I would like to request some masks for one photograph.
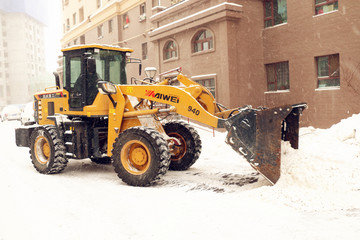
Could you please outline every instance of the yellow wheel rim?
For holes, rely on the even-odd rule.
[[[122,165],[126,170],[127,171],[132,174],[139,175],[145,173],[148,169],[150,165],[151,161],[151,156],[149,150],[146,145],[141,142],[136,140],[132,140],[132,141],[127,142],[124,146],[121,151],[121,161]]]
[[[49,162],[51,153],[50,145],[47,139],[43,136],[39,136],[36,140],[34,146],[36,160],[40,163],[45,165],[46,164]]]

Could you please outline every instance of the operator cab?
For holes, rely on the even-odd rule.
[[[97,84],[100,81],[112,82],[114,84],[127,84],[126,69],[126,54],[134,51],[130,49],[103,45],[82,45],[63,49],[63,65],[64,69],[63,80],[64,86],[63,88],[69,92],[69,105],[70,111],[82,111],[84,106],[92,105],[98,93]]]

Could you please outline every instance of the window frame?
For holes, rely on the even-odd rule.
[[[266,77],[267,87],[267,92],[290,91],[290,74],[289,61],[283,61],[281,62],[271,63],[269,64],[265,64]],[[278,67],[280,64],[284,64],[285,62],[287,65],[287,87],[286,85],[282,85],[279,89],[278,84]],[[273,68],[274,77],[274,81],[269,81],[269,69],[270,67]],[[272,83],[274,86],[274,90],[270,90],[272,89],[269,87]]]
[[[97,3],[97,8],[101,8],[102,6],[102,0],[97,0],[96,5]]]
[[[215,39],[214,35],[212,31],[208,29],[199,29],[194,35],[191,42],[192,47],[191,47],[193,55],[194,54],[196,54],[210,51],[214,50],[215,40],[213,39]],[[204,50],[204,43],[208,43],[209,47],[209,48]],[[200,42],[201,49],[196,51],[196,47]],[[205,34],[204,39],[199,39],[200,37],[204,32]],[[207,37],[206,34],[207,32],[211,34],[211,37]]]
[[[109,19],[111,20],[108,20],[108,33],[112,33],[113,31],[113,19]]]
[[[316,66],[317,80],[317,89],[334,88],[340,88],[341,84],[340,79],[341,81],[340,70],[340,54],[337,53],[337,54],[326,55],[320,56],[315,57]],[[325,58],[323,57],[327,57],[328,71],[328,75],[326,76],[319,76],[319,58]],[[337,60],[338,64],[336,69],[333,73],[332,70],[329,64],[329,58],[332,57],[337,57]],[[320,81],[324,81],[328,80],[330,81],[335,80],[338,79],[338,85],[328,86],[320,86]],[[331,76],[336,72],[338,72],[338,75],[334,76]]]
[[[148,44],[149,43],[145,42],[144,43],[143,42],[141,46],[142,48],[142,60],[147,60],[148,58]]]
[[[129,16],[127,11],[126,13],[124,13],[122,17],[123,23],[123,29],[124,29],[128,28],[130,21]]]
[[[163,60],[166,61],[177,59],[178,59],[178,47],[176,41],[172,40],[168,40],[164,45],[163,52]],[[174,49],[172,50],[168,48],[169,44],[170,44],[173,43],[173,45]],[[167,57],[167,53],[170,53],[170,57],[168,59]],[[175,53],[175,55],[174,57],[172,53]]]
[[[103,24],[100,24],[97,28],[97,33],[98,39],[102,39],[104,37],[104,33]]]
[[[152,5],[153,9],[155,7],[161,6],[161,0],[152,0]]]
[[[76,19],[77,21],[77,13],[75,13],[77,12],[73,13],[73,25],[75,26],[77,23]]]
[[[85,35],[81,35],[80,38],[80,44],[85,44]]]
[[[194,81],[202,86],[203,86],[210,91],[214,98],[216,98],[216,89],[217,91],[216,84],[216,77],[209,77],[205,78],[193,79]],[[208,86],[204,83],[206,82],[210,82],[210,84]],[[212,82],[215,84],[211,85],[211,83]]]
[[[171,0],[170,2],[171,6],[172,6],[181,2],[185,0]]]
[[[314,7],[315,15],[319,15],[335,11],[338,11],[338,9],[327,12],[317,13],[317,12],[316,8],[324,6],[333,4],[338,3],[338,0],[325,0],[324,2],[316,4],[316,0],[314,0],[314,5],[315,3]]]
[[[145,2],[139,5],[140,16],[141,15],[145,15],[146,13],[146,2]]]
[[[84,7],[80,7],[82,8],[79,8],[78,13],[79,11],[79,22],[80,24],[83,20],[84,22]]]
[[[274,4],[274,1],[276,0],[264,0],[263,2],[264,20],[264,28],[267,28],[280,25],[281,24],[286,24],[287,22],[287,13],[286,16],[286,21],[282,21],[281,23],[277,23],[275,24]],[[267,17],[266,14],[266,3],[269,2],[271,3],[271,16]],[[270,26],[266,26],[266,22],[268,21],[271,20],[271,24]],[[287,0],[286,1],[286,9],[287,7]]]

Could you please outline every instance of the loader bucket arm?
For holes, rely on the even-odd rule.
[[[173,111],[181,115],[215,128],[226,128],[228,132],[226,142],[237,152],[245,157],[252,167],[265,177],[270,183],[275,184],[280,176],[281,140],[290,141],[292,148],[298,148],[299,115],[307,104],[287,105],[270,109],[264,108],[255,108],[250,107],[230,109],[225,110],[216,103],[214,98],[208,90],[182,75],[178,75],[177,79],[186,86],[182,88],[170,86],[167,79],[157,84],[147,85],[124,85],[118,86],[119,90],[122,94],[167,104],[173,106]],[[124,117],[131,114],[131,116],[138,115],[142,112],[137,111],[137,115],[135,112],[125,112]],[[160,109],[151,109],[152,114],[160,113]],[[146,115],[149,111],[141,111]],[[216,109],[220,111],[210,111]]]
[[[226,143],[230,145],[234,150],[245,157],[252,167],[274,185],[280,177],[281,163],[281,140],[290,141],[291,146],[296,149],[298,148],[299,120],[299,116],[307,104],[298,104],[296,105],[288,105],[280,107],[268,109],[251,109],[253,108],[244,109],[237,114],[226,121],[225,126],[228,132],[226,139]]]

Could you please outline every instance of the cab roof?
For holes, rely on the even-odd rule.
[[[95,48],[99,49],[110,50],[122,52],[133,52],[133,49],[127,48],[122,48],[118,46],[109,45],[95,44],[90,44],[86,45],[76,45],[62,49],[61,51],[64,52],[76,50],[81,49]]]

